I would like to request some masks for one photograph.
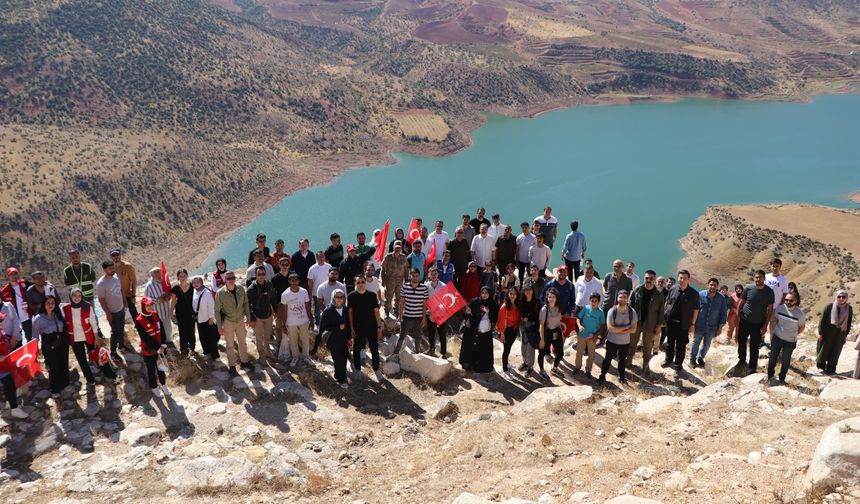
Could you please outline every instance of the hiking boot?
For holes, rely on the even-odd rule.
[[[516,369],[521,372],[528,370],[528,366],[527,365],[523,363]]]
[[[699,366],[698,365],[696,361],[692,360],[690,360],[689,363],[689,365],[691,369],[694,369]]]
[[[564,373],[557,367],[553,367],[551,370],[551,373],[555,376],[562,378],[564,377]]]
[[[539,376],[543,379],[548,381],[550,378],[548,374],[543,370],[542,369],[539,373]]]
[[[235,366],[228,368],[228,372],[231,378],[234,378],[239,376],[239,374],[235,367]]]
[[[702,359],[704,358],[698,358],[697,361],[698,366],[702,367],[703,369],[705,366],[705,361]]]

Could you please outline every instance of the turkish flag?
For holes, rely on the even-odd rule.
[[[420,239],[420,231],[417,220],[413,218],[410,224],[406,237],[407,242],[411,245],[415,240]]]
[[[427,270],[431,265],[435,267],[436,261],[436,244],[435,240],[432,240],[432,243],[429,251],[428,251],[424,266],[424,269]]]
[[[428,299],[428,308],[437,326],[443,323],[460,310],[466,307],[466,302],[451,282],[447,284],[432,296]]]
[[[34,339],[7,355],[5,360],[6,368],[11,374],[17,389],[26,385],[37,375],[41,373],[41,367],[38,361],[38,340]]]
[[[161,284],[163,293],[168,294],[170,293],[172,288],[170,280],[167,271],[166,267],[163,260],[160,265],[161,273]]]
[[[374,240],[375,242],[376,251],[374,255],[374,260],[378,262],[382,261],[385,255],[386,251],[387,238],[390,224],[390,220],[387,220],[381,231]]]
[[[561,327],[563,337],[567,338],[574,334],[577,327],[576,321],[573,317],[567,316],[563,316],[560,323],[560,329]]]

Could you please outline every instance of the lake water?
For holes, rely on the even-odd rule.
[[[471,148],[443,159],[397,154],[397,165],[354,169],[325,186],[307,189],[288,197],[231,236],[214,251],[202,269],[212,271],[215,257],[226,257],[230,266],[244,265],[257,232],[266,232],[273,250],[275,238],[283,238],[292,252],[300,236],[309,236],[312,250],[324,249],[333,230],[341,234],[345,243],[352,242],[358,230],[370,234],[390,217],[393,227],[407,227],[412,216],[422,217],[432,232],[432,222],[441,217],[451,237],[461,215],[486,206],[488,216],[496,212],[519,233],[519,222],[533,220],[549,204],[560,221],[559,241],[563,240],[572,219],[579,220],[598,271],[607,272],[614,257],[636,260],[638,273],[650,267],[662,274],[673,272],[682,253],[677,242],[710,204],[803,202],[850,207],[847,196],[860,188],[860,94],[819,97],[810,103],[757,102],[702,100],[627,105],[579,107],[548,113],[533,119],[516,119],[494,116],[474,134]],[[555,247],[553,265],[560,263],[561,243]]]

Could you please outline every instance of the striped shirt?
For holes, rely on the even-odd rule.
[[[419,283],[417,287],[413,287],[411,282],[406,282],[401,286],[400,291],[401,296],[404,301],[403,318],[419,318],[423,316],[423,302],[429,298],[429,290],[425,284]]]

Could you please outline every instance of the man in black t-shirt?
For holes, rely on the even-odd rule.
[[[263,233],[258,233],[256,236],[256,246],[250,250],[248,257],[248,267],[255,263],[254,253],[259,249],[263,251],[264,257],[267,260],[270,256],[270,249],[266,246],[266,242],[267,236]]]
[[[471,219],[468,224],[474,229],[476,235],[480,234],[480,229],[482,224],[486,224],[489,228],[490,222],[485,216],[485,208],[478,208],[476,213],[476,217]]]
[[[341,239],[338,233],[332,233],[330,236],[331,245],[326,249],[324,253],[326,260],[332,267],[339,268],[344,258],[344,248],[341,242]]]
[[[738,362],[735,370],[740,371],[743,366],[747,365],[749,372],[754,373],[758,366],[758,357],[760,344],[767,329],[767,322],[772,318],[774,299],[774,291],[764,283],[766,273],[762,270],[757,270],[754,276],[754,283],[745,287],[738,306],[739,319],[738,336]],[[749,339],[749,361],[746,365],[747,341]]]
[[[284,256],[279,259],[279,272],[272,278],[271,282],[275,295],[273,298],[273,307],[275,319],[275,326],[274,335],[276,342],[275,349],[281,348],[280,347],[283,336],[283,331],[286,320],[282,320],[282,315],[279,306],[282,294],[290,287],[288,278],[290,271],[290,266],[291,262],[289,256]]]
[[[361,367],[361,350],[367,346],[371,347],[372,365],[377,381],[381,382],[384,378],[380,370],[380,361],[378,347],[378,342],[382,335],[382,321],[380,316],[378,296],[373,292],[366,290],[366,280],[364,276],[358,275],[354,277],[355,285],[355,290],[348,295],[348,314],[351,330],[351,338],[353,342],[353,371],[359,374]]]
[[[678,283],[670,289],[665,302],[665,321],[667,328],[667,343],[665,352],[666,356],[661,367],[668,367],[674,364],[676,374],[682,370],[683,362],[690,333],[695,326],[699,310],[699,293],[688,284],[690,275],[687,270],[680,270],[678,274]]]

